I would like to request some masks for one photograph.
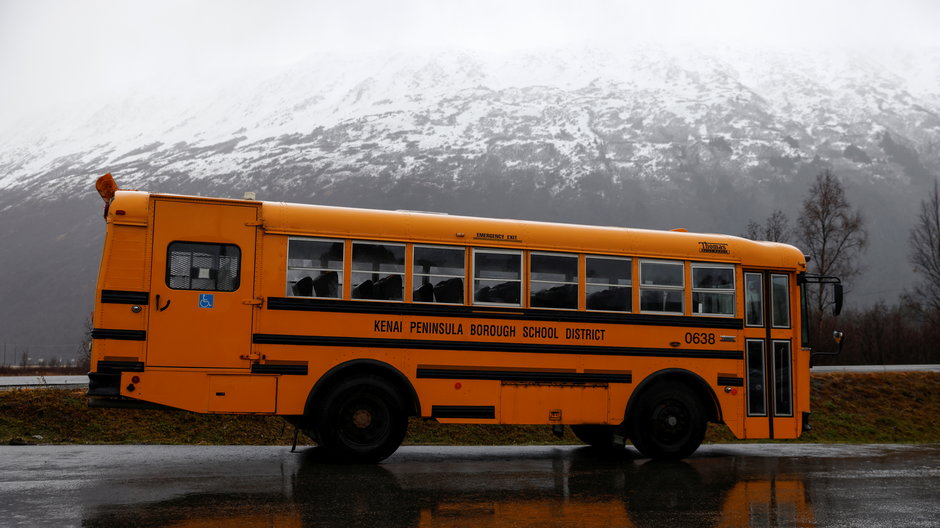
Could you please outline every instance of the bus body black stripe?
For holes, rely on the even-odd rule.
[[[434,405],[432,408],[432,418],[453,418],[476,419],[495,419],[495,406],[475,406],[453,405]]]
[[[739,350],[706,350],[595,346],[571,345],[554,345],[531,343],[510,343],[463,341],[421,340],[372,338],[363,338],[274,334],[253,334],[254,344],[372,348],[419,349],[495,352],[576,354],[622,356],[670,357],[682,358],[743,359],[743,352]]]
[[[571,373],[565,372],[523,371],[495,371],[450,369],[417,368],[417,379],[452,379],[475,380],[521,381],[544,382],[587,383],[632,383],[632,374]]]
[[[308,365],[304,364],[300,365],[286,364],[262,364],[254,363],[251,367],[251,372],[254,373],[273,374],[290,375],[308,375]]]
[[[459,306],[436,304],[393,303],[370,301],[350,301],[287,297],[271,297],[266,300],[266,309],[277,310],[312,311],[389,315],[494,319],[511,319],[528,322],[562,322],[596,324],[614,324],[729,329],[743,329],[743,320],[739,318],[726,318],[695,316],[678,316],[647,314],[619,314],[615,313],[524,309],[520,307],[513,308],[470,306]]]
[[[141,341],[146,341],[146,331],[140,330],[105,329],[97,328],[92,329],[91,337],[94,339],[109,339],[118,340]]]
[[[149,292],[113,290],[102,290],[101,295],[101,302],[113,304],[126,304],[149,305]]]

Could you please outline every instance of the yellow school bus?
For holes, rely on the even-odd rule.
[[[106,233],[97,285],[89,392],[92,405],[175,408],[196,412],[281,415],[339,458],[376,462],[395,452],[405,436],[409,415],[451,423],[568,425],[584,442],[604,449],[623,444],[626,437],[646,456],[668,460],[688,456],[701,444],[707,422],[725,423],[738,438],[797,438],[808,425],[810,359],[801,291],[807,282],[838,282],[838,278],[807,276],[805,256],[794,247],[721,235],[590,226],[160,194],[120,189],[107,174],[96,185],[105,202]]]

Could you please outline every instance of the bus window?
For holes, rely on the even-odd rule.
[[[773,274],[771,277],[771,288],[772,326],[775,328],[790,328],[789,294],[788,287],[788,275]]]
[[[288,243],[287,282],[287,295],[294,296],[332,298],[338,298],[342,295],[344,248],[344,241],[291,238]]]
[[[474,280],[474,295],[473,300],[475,304],[498,304],[520,306],[521,302],[522,277],[521,273],[522,261],[521,251],[507,251],[474,249],[474,262],[473,266]]]
[[[210,291],[236,291],[239,286],[239,271],[240,251],[238,247],[230,244],[220,244],[181,242],[172,242],[168,247],[166,278],[166,285],[172,289],[180,289]]]
[[[530,306],[536,308],[577,309],[579,296],[578,283],[578,257],[574,255],[531,253],[530,258]]]
[[[356,299],[402,301],[404,289],[404,262],[405,248],[404,244],[365,242],[354,241],[352,250],[352,289],[351,298]]]
[[[676,313],[680,314],[684,312],[684,264],[680,262],[658,261],[640,261],[640,311],[651,312]]]
[[[465,252],[464,248],[442,247],[414,246],[413,251],[413,284],[412,301],[417,302],[427,302],[457,304],[464,304]]]
[[[586,276],[586,306],[587,310],[612,311],[624,311],[628,312],[632,310],[632,280],[631,259],[594,256],[587,256],[585,260]]]
[[[763,326],[763,291],[762,274],[758,273],[745,273],[745,301],[746,325],[749,326],[759,327]]]
[[[692,263],[692,301],[694,314],[734,316],[735,312],[735,275],[733,266],[727,265],[709,265],[698,263]]]

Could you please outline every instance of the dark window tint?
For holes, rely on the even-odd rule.
[[[774,357],[774,379],[775,383],[774,388],[774,413],[778,416],[788,416],[792,415],[792,391],[791,368],[791,354],[789,341],[774,341],[773,347]]]
[[[474,250],[474,293],[473,302],[481,304],[505,304],[517,306],[521,304],[521,271],[522,257],[520,252],[502,252],[490,250]]]
[[[745,273],[745,301],[746,323],[749,326],[763,326],[763,289],[762,274],[758,273]]]
[[[761,340],[747,340],[747,347],[746,357],[747,365],[747,395],[748,415],[753,416],[766,416],[765,394],[764,342]]]
[[[545,308],[577,309],[578,299],[578,256],[568,255],[542,254],[533,253],[531,257],[530,280],[530,307]]]
[[[587,256],[585,260],[586,309],[591,310],[618,311],[632,311],[632,275],[630,259],[625,259],[605,257],[595,257]]]

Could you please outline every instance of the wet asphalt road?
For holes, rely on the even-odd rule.
[[[583,447],[405,447],[378,467],[332,465],[313,447],[293,453],[283,447],[160,446],[0,446],[0,526],[86,526],[209,527],[431,526],[450,527],[521,526],[543,527],[644,526],[843,526],[940,527],[940,446],[750,444],[703,446],[694,457],[679,463],[654,463],[629,448],[616,457],[602,457]]]

